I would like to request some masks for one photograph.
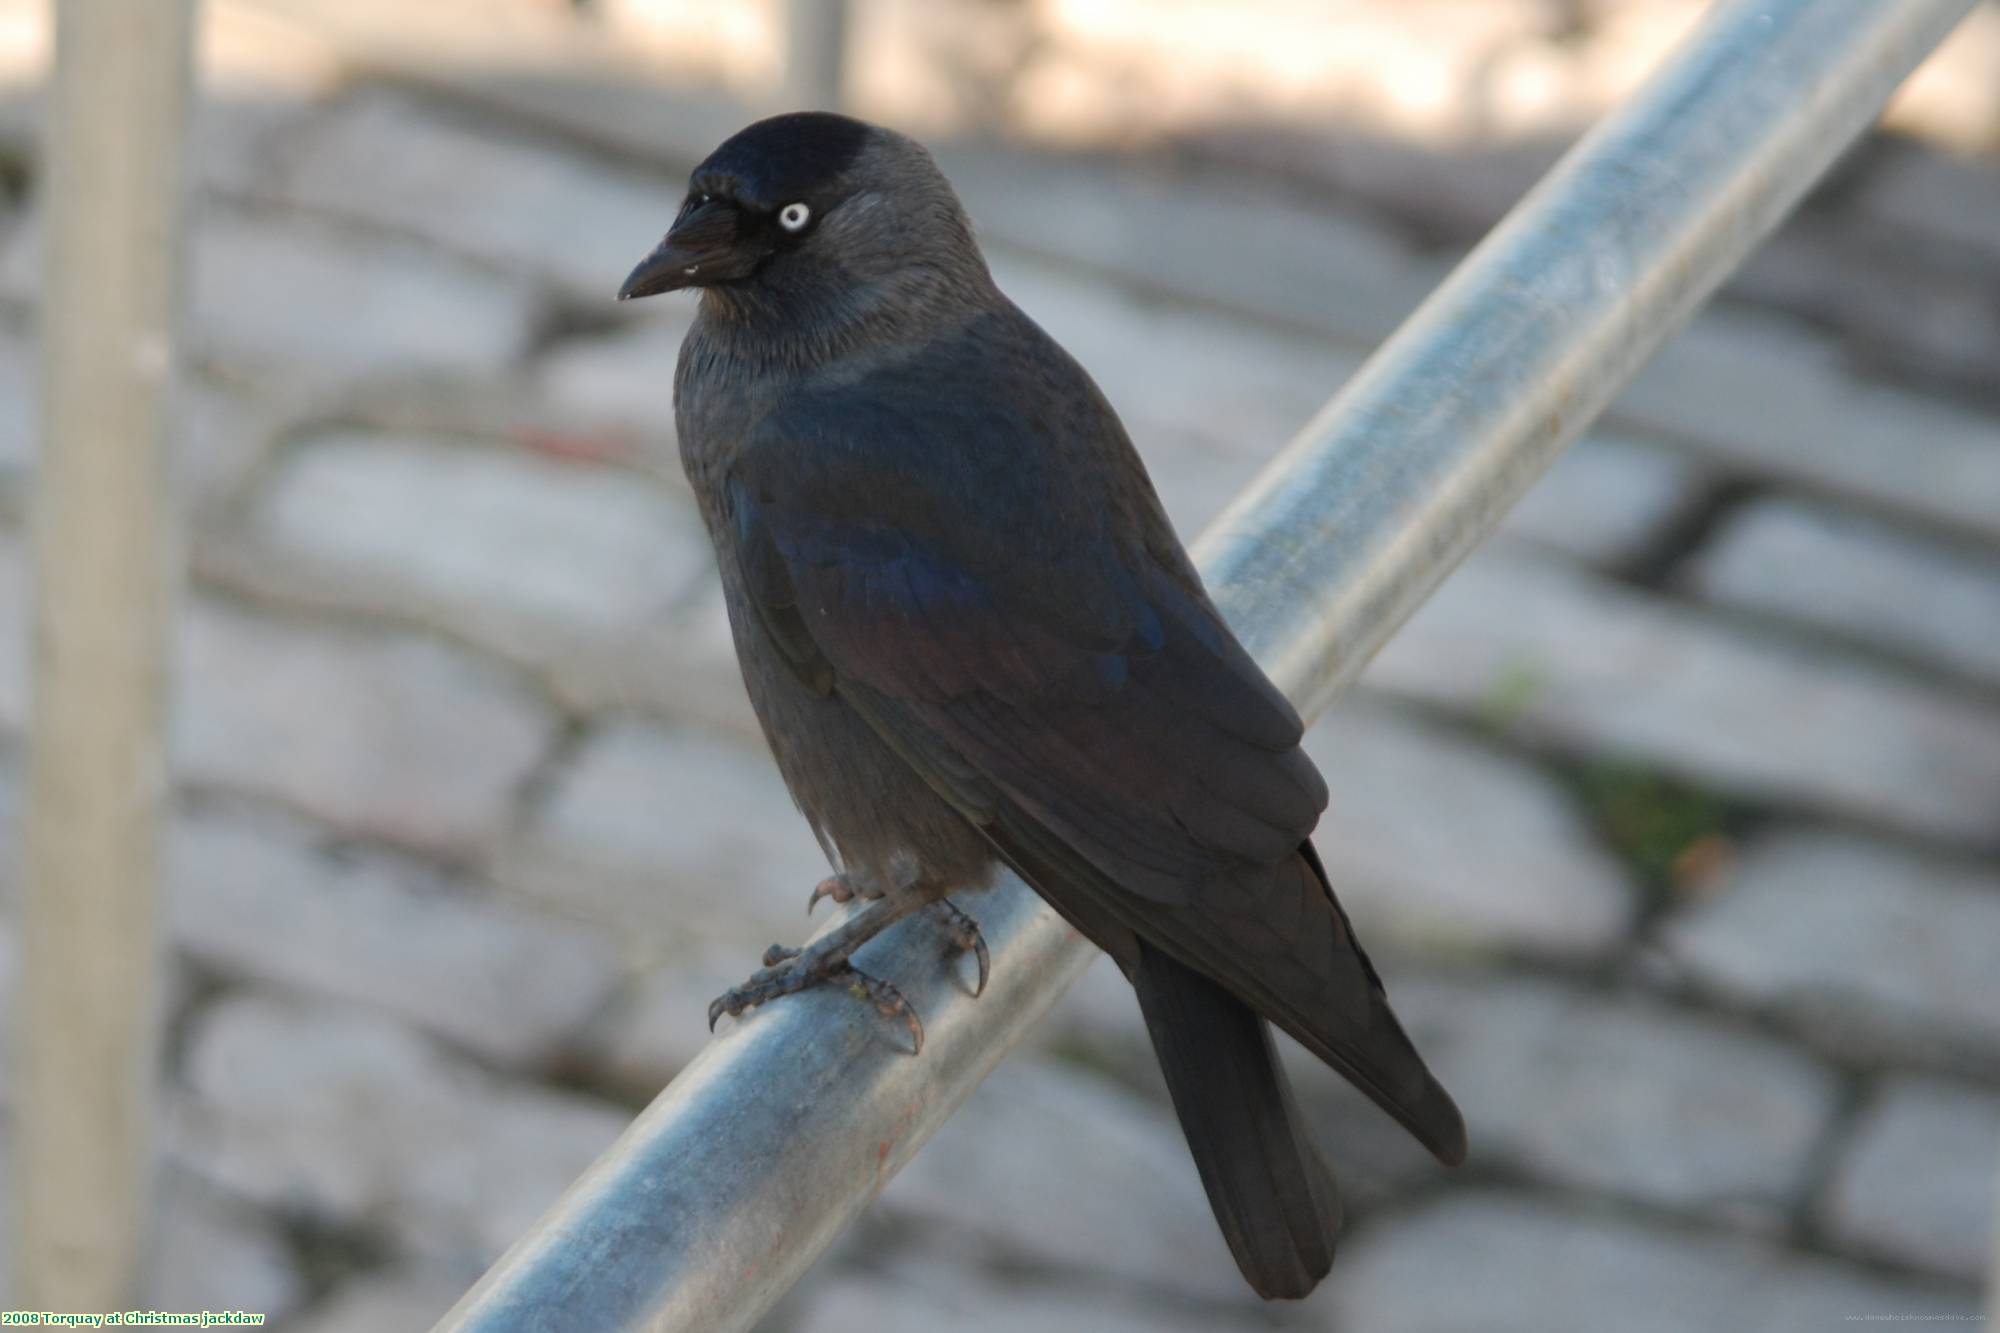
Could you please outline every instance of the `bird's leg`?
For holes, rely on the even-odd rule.
[[[842,983],[859,998],[870,1000],[884,1016],[904,1019],[911,1032],[917,1052],[921,1050],[924,1035],[921,1020],[900,991],[891,983],[862,973],[848,961],[856,950],[887,927],[923,908],[932,898],[912,889],[876,898],[860,907],[850,918],[801,950],[773,944],[763,956],[764,966],[743,984],[724,993],[711,1004],[708,1014],[711,1030],[723,1012],[735,1016],[773,999],[827,983]]]
[[[952,954],[972,953],[978,960],[978,981],[973,993],[975,997],[983,993],[991,971],[990,954],[976,921],[947,899],[940,896],[935,898],[935,905],[945,920],[950,934]],[[827,898],[844,905],[857,897],[871,899],[883,896],[883,890],[859,881],[844,872],[825,878],[817,884],[809,898],[806,912],[810,915],[820,900]],[[919,885],[909,885],[901,891],[931,894]]]

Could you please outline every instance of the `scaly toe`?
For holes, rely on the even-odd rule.
[[[800,951],[773,944],[764,954],[764,966],[741,985],[729,989],[711,1003],[708,1012],[708,1022],[711,1033],[722,1014],[736,1017],[771,1000],[805,989],[814,981],[799,970],[782,967]]]

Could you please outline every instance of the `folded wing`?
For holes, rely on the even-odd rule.
[[[1178,559],[1160,559],[1157,505],[1135,470],[1128,482],[1100,468],[1114,448],[1063,450],[1059,432],[1121,430],[1091,386],[1071,417],[960,410],[914,388],[937,373],[1008,375],[1011,362],[988,357],[969,367],[906,367],[773,412],[733,468],[728,495],[750,598],[789,665],[812,688],[837,692],[986,835],[1043,896],[1102,944],[1128,933],[1215,980],[1347,1075],[1442,1157],[1463,1154],[1459,1116],[1402,1033],[1306,842],[1327,799],[1323,782],[1300,748],[1301,721],[1232,636]],[[1043,402],[1048,386],[998,383],[967,397],[980,403]]]

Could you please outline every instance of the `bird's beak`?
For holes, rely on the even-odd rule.
[[[753,271],[764,256],[759,248],[741,243],[738,206],[723,198],[708,198],[685,208],[659,245],[635,267],[617,292],[621,301],[739,278]]]

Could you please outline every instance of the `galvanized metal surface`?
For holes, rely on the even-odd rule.
[[[1252,651],[1309,718],[1321,711],[1427,594],[1866,126],[1902,79],[1972,7],[1972,0],[1789,0],[1719,5],[1639,95],[1581,142],[1204,536],[1196,551],[1219,602]],[[976,1002],[941,958],[943,939],[919,919],[874,942],[857,961],[899,983],[924,1015],[930,1034],[921,1057],[904,1054],[906,1037],[840,993],[795,996],[750,1015],[715,1041],[437,1327],[485,1332],[569,1327],[715,1331],[749,1329],[1090,961],[1091,951],[1015,880],[964,904],[982,921],[993,956],[993,987]]]
[[[194,0],[65,0],[58,6],[48,154],[46,280],[42,310],[42,441],[34,505],[36,543],[33,679],[19,1016],[19,1095],[14,1158],[19,1194],[16,1302],[27,1309],[116,1310],[133,1304],[151,1211],[151,1123],[158,1064],[161,965],[156,887],[160,817],[168,785],[164,745],[165,684],[178,556],[169,440],[183,189],[181,169],[192,82]]]

